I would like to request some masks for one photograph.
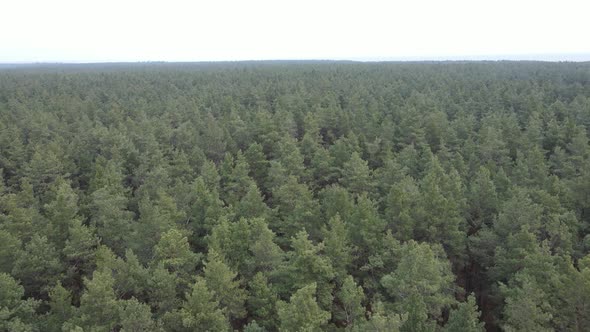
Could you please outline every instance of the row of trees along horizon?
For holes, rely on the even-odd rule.
[[[590,173],[588,134],[590,127],[590,64],[526,62],[400,63],[265,62],[259,63],[17,66],[0,70],[0,331],[418,331],[587,331],[590,327]]]

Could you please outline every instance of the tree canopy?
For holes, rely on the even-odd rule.
[[[483,331],[586,331],[590,325],[590,63],[523,62],[426,62],[378,63],[281,61],[277,62],[104,64],[4,66],[0,69],[0,331]]]

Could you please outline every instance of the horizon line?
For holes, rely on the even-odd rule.
[[[49,60],[29,61],[0,61],[0,65],[46,65],[59,64],[63,65],[72,64],[137,64],[160,63],[227,63],[250,62],[276,62],[287,61],[292,62],[299,61],[352,62],[364,63],[381,62],[418,62],[489,61],[527,61],[550,62],[586,62],[590,61],[590,53],[536,53],[526,54],[500,54],[478,55],[441,55],[423,56],[419,55],[413,56],[371,56],[361,57],[301,58],[239,59],[225,59],[191,60],[187,59],[181,60],[130,60],[124,59],[118,60],[114,59],[110,60],[59,60],[53,61]]]

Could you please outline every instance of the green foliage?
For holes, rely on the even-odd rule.
[[[465,244],[464,221],[462,216],[464,200],[463,195],[463,189],[460,177],[454,169],[448,174],[444,170],[436,157],[433,157],[427,170],[425,176],[420,183],[421,197],[417,214],[418,221],[415,227],[414,235],[417,239],[435,243],[441,243],[450,255],[456,256],[460,256],[464,249]]]
[[[570,261],[567,265],[566,271],[561,277],[556,298],[549,299],[552,304],[554,312],[553,317],[558,329],[569,330],[583,330],[590,322],[590,318],[586,314],[587,308],[587,304],[590,299],[590,255],[587,255],[578,261],[578,268],[574,267]]]
[[[90,212],[92,225],[97,229],[97,235],[100,237],[102,244],[106,245],[119,254],[123,254],[126,246],[130,239],[132,224],[133,213],[127,210],[128,199],[123,194],[119,193],[112,193],[108,188],[101,188],[91,194]]]
[[[496,187],[491,177],[490,171],[484,167],[480,167],[470,185],[468,196],[468,205],[470,226],[477,229],[483,225],[491,225],[493,221],[493,216],[496,214],[499,207],[499,199],[496,191]]]
[[[444,308],[448,308],[454,301],[452,294],[452,283],[454,279],[449,263],[444,254],[441,247],[424,243],[418,243],[412,240],[402,245],[401,252],[401,258],[395,270],[381,279],[381,283],[389,295],[395,299],[402,312],[410,312],[409,321],[414,317],[412,310],[425,310],[424,315],[428,314],[434,317],[440,317]]]
[[[209,188],[205,178],[199,177],[193,182],[190,203],[189,201],[190,208],[187,219],[188,223],[187,227],[192,231],[193,235],[190,242],[193,247],[202,250],[206,245],[204,239],[211,231],[225,213],[223,203],[220,199],[218,191],[214,188]]]
[[[155,246],[160,240],[163,234],[178,224],[187,219],[183,212],[178,210],[175,201],[166,193],[159,191],[157,200],[152,200],[146,197],[139,202],[139,210],[140,216],[138,221],[134,226],[134,237],[132,241],[131,247],[138,256],[142,262],[147,262],[154,254]]]
[[[303,228],[309,229],[318,232],[319,230],[319,204],[314,198],[312,193],[306,185],[298,182],[295,177],[289,176],[286,183],[279,187],[273,194],[274,199],[278,208],[279,217],[281,221],[277,228],[277,234],[284,238],[289,238],[294,235]]]
[[[180,316],[183,327],[188,331],[225,331],[229,330],[229,325],[227,321],[223,310],[219,308],[219,302],[215,299],[215,295],[207,288],[206,281],[198,277],[180,310]]]
[[[56,246],[62,247],[66,240],[68,235],[68,230],[72,224],[78,219],[78,196],[67,182],[63,181],[56,183],[56,188],[52,188],[52,194],[56,196],[52,201],[44,206],[45,214],[48,220],[47,228],[45,231],[49,240]]]
[[[266,177],[268,172],[269,164],[265,154],[264,154],[262,145],[256,142],[253,142],[244,153],[244,155],[250,167],[250,173],[252,177],[256,182],[259,185],[266,183]]]
[[[276,329],[276,303],[278,299],[277,295],[268,283],[268,279],[261,273],[257,273],[252,279],[248,285],[249,295],[247,302],[248,315],[256,322],[256,326],[260,325],[270,330]]]
[[[46,320],[46,327],[48,331],[61,331],[63,324],[75,316],[77,308],[72,305],[72,296],[68,290],[63,287],[59,282],[49,292],[49,304],[50,310],[47,315]]]
[[[366,195],[364,194],[358,197],[356,206],[355,206],[348,222],[351,238],[353,243],[359,250],[361,257],[365,258],[376,249],[381,247],[382,239],[385,234],[386,224],[377,209],[377,204]]]
[[[416,212],[419,208],[420,198],[420,192],[415,180],[410,177],[406,176],[396,183],[392,185],[390,190],[385,200],[385,214],[390,227],[394,232],[395,236],[401,240],[408,240],[413,238],[413,234],[417,220]]]
[[[233,272],[224,262],[222,257],[216,251],[209,251],[204,269],[204,277],[207,287],[212,293],[214,298],[220,305],[224,309],[227,316],[230,320],[242,318],[246,315],[244,305],[247,295],[244,289],[241,287],[240,282],[237,278],[237,273]]]
[[[39,303],[32,299],[24,299],[24,289],[16,280],[6,273],[0,273],[0,328],[5,331],[26,332],[36,331],[35,320],[35,311]]]
[[[25,245],[24,250],[20,251],[16,260],[11,274],[20,280],[27,293],[31,295],[35,295],[46,294],[49,287],[53,285],[60,279],[63,268],[59,258],[57,250],[48,242],[47,237],[36,235]]]
[[[33,189],[27,178],[21,178],[20,192],[7,194],[1,197],[0,203],[1,203],[2,214],[0,214],[1,228],[16,237],[22,242],[28,242],[36,234],[40,233],[42,227],[45,223],[39,211],[39,204],[38,199],[34,196]]]
[[[230,154],[227,154],[221,166],[221,185],[223,196],[225,198],[225,202],[229,205],[236,205],[247,193],[251,186],[255,184],[253,180],[249,175],[250,171],[249,165],[243,154],[240,151],[234,161],[234,157]]]
[[[387,312],[384,307],[383,303],[379,302],[376,302],[371,305],[373,311],[368,313],[370,317],[365,321],[361,320],[353,325],[350,330],[356,332],[367,331],[386,332],[399,332],[402,326],[405,322],[407,318],[407,314],[399,315],[392,312]]]
[[[254,219],[251,226],[252,232],[254,239],[249,248],[249,250],[252,256],[250,266],[255,268],[260,271],[272,271],[277,268],[278,268],[284,257],[284,253],[279,246],[275,243],[276,235],[268,227],[267,223],[262,221],[261,219]]]
[[[323,244],[314,245],[308,237],[308,234],[304,231],[300,231],[296,236],[292,238],[291,244],[293,251],[289,253],[288,260],[283,272],[287,275],[288,284],[292,290],[299,289],[314,282],[314,294],[316,289],[318,301],[323,308],[329,308],[332,301],[332,286],[331,282],[334,277],[334,272],[329,260],[322,255],[323,248]]]
[[[333,185],[323,189],[320,193],[320,204],[325,220],[327,221],[339,214],[346,221],[352,213],[354,209],[354,201],[347,190],[337,185]]]
[[[231,268],[246,276],[252,276],[257,270],[266,271],[270,271],[276,268],[282,260],[283,252],[275,243],[275,234],[269,229],[265,220],[260,218],[250,219],[242,219],[236,222],[230,222],[223,218],[218,225],[214,228],[211,235],[208,239],[209,245],[209,249],[221,254],[225,259]]]
[[[163,316],[167,313],[171,312],[179,306],[181,301],[178,297],[177,290],[179,287],[179,283],[177,276],[168,271],[164,266],[160,265],[152,269],[151,274],[147,282],[149,299],[150,299],[150,303],[155,312],[159,316]]]
[[[14,262],[17,256],[22,245],[18,238],[11,234],[6,230],[0,229],[0,272],[6,273],[10,273],[13,268]]]
[[[194,273],[196,265],[199,263],[200,255],[193,252],[190,249],[187,237],[176,229],[171,229],[163,234],[154,250],[155,253],[153,263],[161,265],[170,272],[176,275],[179,281],[186,284],[189,284]]]
[[[353,194],[370,193],[373,188],[373,181],[371,172],[366,161],[361,158],[357,152],[354,152],[348,161],[344,163],[342,173],[341,183]]]
[[[163,330],[157,326],[156,322],[152,319],[152,315],[150,311],[150,307],[134,298],[123,301],[119,304],[120,311],[119,315],[121,318],[121,331],[124,332],[147,331],[154,332]]]
[[[67,234],[68,238],[62,251],[67,265],[66,277],[68,283],[77,294],[80,291],[83,277],[87,277],[91,275],[95,265],[95,251],[98,245],[99,241],[94,234],[94,229],[83,225],[79,219],[73,219]]]
[[[474,295],[472,294],[468,296],[468,297],[466,302],[459,303],[456,309],[450,312],[448,321],[444,327],[444,331],[449,332],[481,332],[485,331],[484,327],[484,323],[479,320],[481,314],[478,310]]]
[[[329,331],[473,331],[490,330],[525,331],[584,331],[589,325],[590,281],[590,105],[589,64],[526,62],[410,63],[254,62],[214,64],[45,65],[0,69],[0,330],[5,331]]]
[[[256,321],[252,321],[252,322],[245,326],[244,328],[244,332],[263,332],[267,331],[267,330],[259,325],[258,324]]]
[[[120,323],[119,308],[118,302],[113,288],[114,284],[114,279],[109,272],[94,271],[92,279],[85,279],[86,290],[81,296],[78,316],[73,319],[76,325],[88,330],[111,330]]]
[[[357,285],[352,276],[345,277],[345,279],[336,297],[339,303],[340,303],[339,310],[334,313],[335,317],[333,318],[343,320],[346,326],[354,326],[355,322],[363,319],[365,312],[362,302],[366,298],[362,287]]]
[[[350,242],[349,237],[349,231],[346,225],[340,218],[339,214],[337,214],[329,220],[328,225],[329,228],[324,228],[323,231],[324,238],[323,245],[325,254],[329,259],[336,275],[342,280],[344,279],[352,263],[354,248]]]
[[[289,303],[281,301],[277,302],[278,310],[278,315],[280,322],[280,331],[320,331],[322,326],[326,324],[330,317],[330,313],[322,310],[315,300],[316,284],[312,283],[296,291],[291,297]]]
[[[271,214],[270,210],[264,201],[260,191],[256,185],[252,183],[247,190],[246,194],[242,198],[236,205],[235,209],[236,217],[239,218],[270,218]]]
[[[513,280],[515,285],[511,287],[502,285],[501,289],[506,295],[506,303],[503,314],[504,318],[502,326],[507,331],[553,331],[549,324],[552,317],[551,312],[552,309],[547,301],[547,296],[529,276],[520,272]]]

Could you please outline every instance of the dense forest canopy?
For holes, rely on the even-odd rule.
[[[589,331],[590,322],[590,63],[488,62],[359,63],[318,61],[179,64],[154,63],[132,64],[3,66],[0,73],[0,331],[409,331]]]

